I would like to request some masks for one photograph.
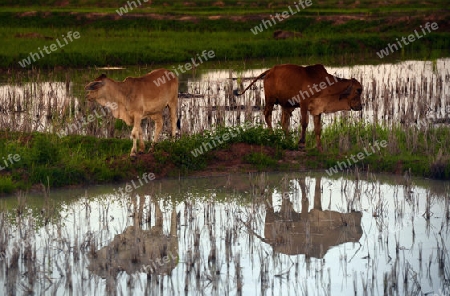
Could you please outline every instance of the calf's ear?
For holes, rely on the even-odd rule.
[[[340,100],[347,97],[351,94],[352,86],[353,84],[352,83],[344,90],[345,91],[341,93],[339,97],[339,101]]]
[[[104,84],[104,82],[102,81],[96,81],[92,82],[87,85],[86,84],[85,90],[96,90],[103,86]]]

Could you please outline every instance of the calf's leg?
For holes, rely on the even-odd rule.
[[[305,147],[305,137],[308,124],[309,120],[309,116],[307,112],[307,108],[306,107],[302,107],[304,108],[301,108],[301,124],[302,128],[301,132],[301,136],[298,143],[299,149],[304,149]]]
[[[171,133],[172,137],[175,137],[177,132],[177,119],[178,121],[177,114],[177,105],[176,103],[168,106],[169,108],[171,120]]]
[[[152,118],[155,122],[155,129],[154,136],[152,144],[152,149],[157,142],[158,142],[160,134],[162,130],[163,126],[163,118],[162,111],[161,113],[153,115]]]
[[[314,116],[314,128],[316,139],[317,148],[320,152],[324,152],[323,151],[320,138],[321,136],[321,114]]]
[[[142,138],[141,119],[140,117],[135,117],[134,119],[134,123],[133,128],[131,134],[131,138],[133,142],[133,145],[131,150],[130,157],[136,157],[137,151],[137,140],[140,139],[140,144],[142,147],[143,143]]]
[[[143,137],[143,131],[141,125],[139,125],[140,129],[139,127],[139,150],[138,152],[139,154],[144,153],[145,149],[145,145]]]

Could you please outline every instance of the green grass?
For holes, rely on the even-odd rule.
[[[166,64],[171,63],[176,67],[178,63],[189,61],[204,50],[213,50],[216,56],[208,62],[270,58],[306,57],[310,58],[331,57],[338,58],[344,51],[347,55],[352,53],[361,57],[360,59],[379,60],[374,49],[383,49],[396,38],[407,35],[399,33],[392,33],[381,36],[377,34],[368,33],[363,36],[352,33],[318,34],[312,33],[304,38],[280,41],[275,41],[270,38],[271,31],[253,36],[252,32],[213,32],[206,34],[202,32],[168,32],[156,31],[139,33],[135,30],[122,30],[111,32],[106,32],[102,29],[79,30],[81,37],[57,50],[38,59],[26,68],[36,67],[51,68],[60,66],[67,67],[86,67],[101,66]],[[0,35],[7,45],[0,54],[0,67],[7,68],[21,68],[19,61],[29,58],[30,53],[36,53],[45,46],[49,47],[56,42],[33,39],[27,39],[15,38],[12,29],[1,28]],[[415,57],[430,59],[448,55],[450,46],[450,33],[441,33],[423,37],[421,42],[412,43],[401,51],[391,54],[390,58],[400,58]],[[37,30],[28,30],[47,36],[57,38],[67,34],[70,29],[51,30],[47,29]]]
[[[17,188],[13,181],[11,176],[0,176],[0,194],[9,194],[11,193]]]
[[[170,176],[187,175],[194,171],[205,170],[213,159],[214,151],[226,151],[232,143],[244,143],[260,146],[262,151],[249,153],[243,157],[243,161],[259,170],[294,170],[298,165],[290,166],[279,162],[287,150],[296,150],[298,137],[296,132],[292,132],[291,136],[286,138],[281,130],[276,130],[272,133],[262,126],[253,126],[246,129],[235,127],[226,128],[220,127],[211,132],[206,132],[202,134],[186,135],[175,141],[165,140],[155,146],[152,164],[146,158],[140,157],[134,162],[128,157],[132,141],[123,139],[102,139],[86,136],[67,136],[62,138],[49,134],[34,133],[30,134],[1,132],[0,155],[6,158],[8,154],[19,154],[21,159],[0,172],[0,193],[10,193],[19,189],[26,190],[37,184],[43,184],[52,188],[65,186],[125,181],[145,172],[153,172],[158,175],[165,174]],[[319,153],[315,147],[314,135],[310,131],[307,135],[307,152],[296,161],[306,169],[319,169],[324,171],[355,156],[366,148],[371,154],[363,159],[351,164],[348,169],[358,168],[378,172],[404,173],[409,170],[413,175],[441,179],[450,179],[450,152],[445,148],[450,146],[450,127],[438,127],[420,131],[417,127],[393,127],[389,128],[377,125],[338,121],[325,128],[322,135],[323,153]],[[196,156],[191,152],[205,143],[211,143],[212,139],[225,139],[224,134],[236,135]],[[386,141],[387,147],[373,150],[369,149],[376,142]],[[277,152],[272,156],[263,154],[263,147],[272,147]]]
[[[44,184],[56,187],[95,182],[120,180],[125,177],[124,172],[119,168],[107,167],[108,161],[115,156],[122,155],[131,148],[131,142],[112,139],[100,140],[93,137],[69,136],[61,139],[55,135],[35,133],[29,134],[1,132],[0,155],[19,154],[21,159],[1,172],[13,179],[16,188],[25,189],[35,184]],[[126,169],[127,161],[123,165]]]
[[[215,11],[200,5],[193,12],[200,14],[195,21],[185,21],[174,19],[159,19],[143,17],[128,17],[116,18],[115,11],[109,11],[110,15],[89,17],[86,11],[73,14],[67,12],[59,12],[57,8],[38,12],[34,15],[18,16],[18,12],[9,12],[6,7],[0,8],[0,36],[4,45],[0,54],[0,68],[22,68],[18,62],[54,43],[69,31],[80,33],[80,38],[50,53],[46,53],[26,68],[36,67],[41,68],[132,65],[175,64],[188,61],[204,50],[214,50],[216,62],[259,59],[299,57],[322,60],[331,57],[335,59],[345,58],[347,64],[352,55],[357,55],[360,60],[381,62],[375,53],[400,37],[413,33],[424,21],[420,18],[421,12],[403,12],[398,16],[420,16],[409,20],[391,22],[387,18],[390,14],[374,17],[372,13],[364,12],[361,18],[337,24],[330,20],[315,20],[322,12],[296,14],[255,36],[249,29],[261,24],[261,19],[267,19],[270,13],[281,11],[277,8],[266,10],[266,13],[243,21],[232,20],[233,12],[218,20],[209,20],[208,15],[216,15]],[[430,59],[450,55],[450,33],[444,29],[450,17],[447,17],[440,30],[434,31],[390,56],[389,59],[410,58]],[[273,40],[272,35],[274,30],[288,30],[301,32],[304,37],[290,40]],[[26,38],[17,36],[36,32],[40,38]],[[252,9],[236,10],[251,15]],[[96,12],[101,8],[97,7],[91,9]],[[176,9],[176,5],[166,9]],[[424,7],[417,4],[419,10]],[[434,11],[439,9],[435,6]]]
[[[450,128],[445,126],[426,129],[420,129],[414,126],[398,126],[388,127],[377,125],[339,121],[326,128],[322,135],[322,139],[326,153],[320,156],[328,168],[335,166],[338,161],[344,161],[366,150],[371,154],[362,160],[358,160],[354,165],[352,160],[352,167],[356,166],[366,169],[382,172],[397,172],[411,171],[412,175],[441,179],[450,179],[450,154],[447,148],[450,144]],[[388,144],[386,148],[374,148],[375,152],[370,148],[379,142],[384,141]]]
[[[375,53],[399,38],[410,34],[425,22],[422,16],[436,14],[444,16],[440,28],[381,61],[414,58],[431,60],[450,55],[450,33],[446,29],[450,22],[450,16],[444,1],[400,1],[381,3],[373,0],[349,1],[320,1],[255,36],[250,30],[271,14],[284,11],[293,2],[283,1],[269,1],[243,2],[224,0],[224,7],[213,6],[216,1],[195,1],[195,6],[186,6],[183,1],[152,1],[151,5],[145,5],[132,12],[162,14],[164,19],[146,17],[118,17],[115,11],[127,1],[70,1],[68,6],[58,6],[58,1],[48,0],[36,2],[5,0],[0,5],[0,37],[4,43],[0,55],[0,68],[9,69],[1,74],[5,81],[13,81],[16,74],[19,81],[36,80],[36,72],[14,71],[22,69],[18,62],[41,49],[54,43],[69,31],[80,33],[80,38],[40,58],[26,68],[85,67],[129,65],[166,65],[170,67],[189,61],[204,50],[214,50],[215,58],[209,61],[211,67],[219,67],[230,61],[263,61],[270,59],[289,62],[300,59],[306,64],[318,63],[341,64],[381,62]],[[78,136],[68,136],[61,139],[55,135],[0,132],[0,156],[19,153],[21,160],[0,172],[0,193],[9,193],[18,189],[26,189],[41,183],[55,187],[127,180],[130,176],[149,170],[148,166],[140,160],[133,162],[127,157],[132,141]],[[448,150],[450,137],[448,128],[435,128],[425,131],[409,127],[384,127],[362,124],[355,124],[343,121],[324,128],[323,136],[325,154],[319,154],[314,148],[313,135],[308,134],[307,153],[303,162],[307,168],[329,168],[377,140],[386,140],[390,144],[387,148],[360,161],[355,166],[389,172],[411,170],[415,175],[448,179],[450,175]],[[158,144],[153,154],[156,163],[152,170],[162,173],[170,167],[174,173],[187,174],[191,171],[205,169],[212,158],[211,151],[196,157],[190,152],[205,142],[237,130],[230,128],[218,128],[200,135],[184,136],[175,142],[165,141]],[[295,149],[296,134],[287,139],[279,129],[272,134],[263,127],[252,127],[213,149],[225,149],[234,142],[273,147],[277,152],[273,158],[256,152],[246,156],[245,161],[260,169],[279,169],[278,162],[285,150]],[[273,30],[289,30],[303,33],[303,38],[277,41],[272,38]],[[336,16],[340,14],[355,16],[354,20],[336,23],[332,20],[317,20],[317,16]],[[195,16],[195,21],[178,20],[185,15]],[[80,74],[80,80],[87,80],[89,68]],[[37,38],[24,38],[19,36],[37,32]],[[233,20],[235,16],[248,17],[245,21]],[[222,17],[213,21],[207,17],[218,15]],[[103,13],[93,17],[88,13]]]

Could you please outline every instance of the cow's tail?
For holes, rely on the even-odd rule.
[[[181,104],[182,106],[180,98],[178,91],[177,92],[177,113],[178,111],[177,118],[177,124],[176,122],[177,128],[180,132],[181,130],[181,121],[182,117]]]
[[[270,70],[267,70],[254,79],[243,91],[239,93],[239,91],[237,89],[233,91],[233,93],[235,96],[239,96],[243,94],[258,80],[265,77],[265,75],[272,69],[268,69]]]

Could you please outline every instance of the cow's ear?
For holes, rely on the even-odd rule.
[[[343,99],[347,97],[351,94],[352,86],[353,84],[352,83],[344,90],[345,91],[341,93],[339,97],[339,100]]]
[[[85,90],[96,90],[103,86],[104,84],[104,82],[102,81],[96,81],[89,83],[85,88]]]

